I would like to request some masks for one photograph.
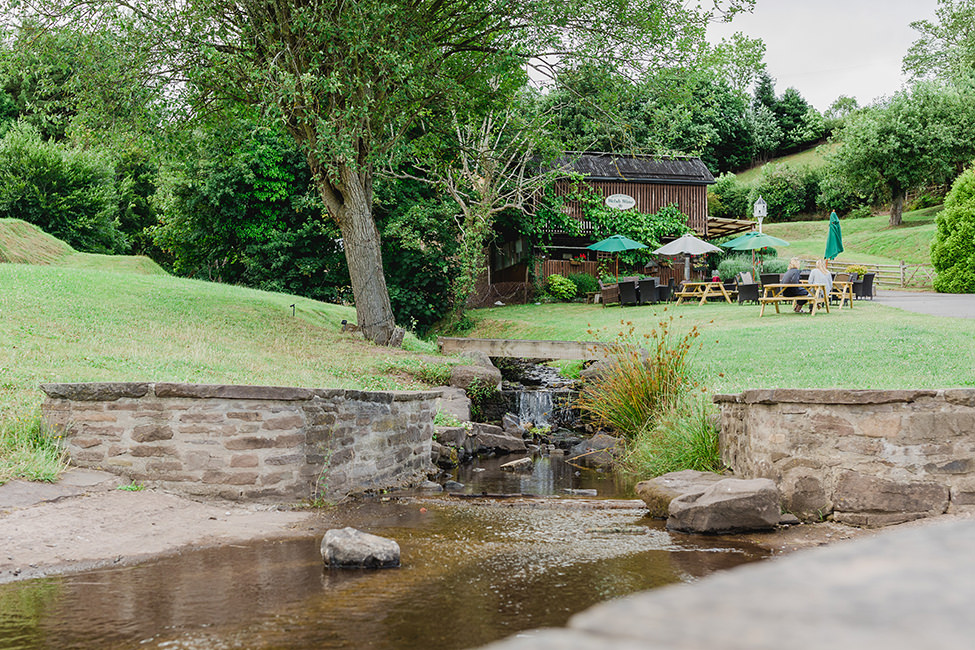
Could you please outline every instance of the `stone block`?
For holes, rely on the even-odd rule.
[[[203,473],[200,481],[205,484],[221,484],[238,486],[241,485],[253,485],[257,483],[260,475],[256,472],[227,472],[216,470],[208,470]]]
[[[259,466],[259,457],[255,454],[236,454],[231,457],[229,466],[232,468],[253,468]]]
[[[143,425],[134,427],[131,436],[133,441],[142,443],[163,440],[168,440],[174,438],[174,432],[171,427],[164,425],[154,425]]]
[[[305,461],[304,454],[288,454],[286,455],[267,457],[264,461],[265,465],[273,466],[290,465],[299,465]]]
[[[105,460],[106,456],[104,451],[93,449],[75,452],[71,454],[71,458],[75,461],[82,463],[92,464],[93,463],[99,463]]]
[[[949,493],[947,486],[932,482],[901,482],[849,471],[840,473],[833,495],[834,507],[837,512],[852,513],[912,513],[923,512],[932,515],[944,513],[948,505]]]
[[[261,413],[252,411],[230,411],[225,414],[227,419],[239,420],[251,422],[261,421],[262,417]]]
[[[182,462],[175,460],[169,460],[151,459],[146,464],[146,470],[151,474],[157,472],[178,472],[184,469]]]
[[[274,438],[251,437],[243,437],[239,438],[226,440],[223,445],[227,450],[248,450],[272,448],[276,446],[276,442]]]
[[[99,410],[86,411],[78,409],[74,413],[72,417],[73,421],[77,423],[83,423],[102,422],[113,423],[117,422],[117,415]]]
[[[826,488],[821,479],[822,474],[805,469],[797,469],[784,476],[779,485],[782,496],[783,509],[793,514],[803,521],[810,522],[816,522],[821,521],[833,511],[833,505],[827,494]]]
[[[182,458],[185,469],[189,471],[199,471],[208,467],[211,460],[211,454],[206,451],[199,451],[195,450],[182,453]]]
[[[299,429],[303,427],[305,423],[304,417],[297,415],[283,416],[285,417],[266,418],[263,423],[262,428],[266,430],[290,430]]]
[[[224,422],[226,418],[223,413],[217,412],[187,412],[179,416],[178,421],[181,423],[219,423]]]
[[[176,450],[171,446],[137,445],[132,448],[130,452],[131,456],[136,458],[143,457],[176,457]]]
[[[876,528],[904,523],[921,519],[932,515],[927,512],[834,512],[833,519],[838,523],[865,528]]]
[[[102,439],[95,437],[86,437],[79,436],[71,438],[71,445],[80,448],[85,449],[102,444]]]
[[[275,437],[275,448],[283,448],[296,447],[302,445],[306,442],[306,437],[302,432],[297,434],[282,434]]]
[[[139,398],[145,396],[148,392],[148,383],[124,383],[97,382],[93,383],[77,383],[43,384],[39,387],[47,395],[52,398],[76,401],[112,401],[124,398]]]

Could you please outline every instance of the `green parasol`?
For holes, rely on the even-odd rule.
[[[842,241],[841,226],[838,216],[834,210],[830,214],[828,235],[824,257],[827,259],[835,259],[844,250]]]
[[[613,235],[587,247],[588,249],[603,252],[612,252],[616,253],[647,248],[647,246],[621,235]],[[618,279],[618,255],[616,261],[616,269],[615,274]]]
[[[752,231],[720,245],[731,250],[752,250],[753,272],[755,267],[754,256],[754,251],[769,247],[786,246],[790,246],[789,242],[767,234],[760,231]]]

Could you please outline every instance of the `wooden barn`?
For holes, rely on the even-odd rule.
[[[700,159],[695,157],[667,157],[590,152],[567,153],[557,164],[568,173],[581,175],[585,183],[602,196],[609,206],[624,209],[632,208],[644,214],[651,214],[674,202],[688,218],[687,224],[700,237],[708,239],[750,230],[754,222],[712,218],[708,216],[707,186],[714,183],[714,177]],[[571,201],[566,204],[567,212],[581,223],[581,236],[558,231],[546,233],[549,240],[542,250],[519,233],[501,233],[491,251],[487,273],[480,283],[476,303],[482,307],[499,300],[506,303],[523,301],[529,298],[528,285],[533,278],[542,279],[555,273],[564,275],[581,272],[597,275],[600,262],[606,256],[585,248],[594,242],[592,225],[583,219],[579,206]],[[567,180],[556,182],[555,192],[564,196],[570,192],[572,182]],[[544,261],[536,268],[529,267],[539,256]]]

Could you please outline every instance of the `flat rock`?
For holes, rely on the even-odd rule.
[[[533,471],[534,463],[530,457],[526,457],[519,459],[500,465],[499,469],[502,471],[520,473],[529,473]]]
[[[500,454],[523,452],[528,451],[523,438],[506,434],[501,427],[480,423],[475,423],[469,436],[475,441],[478,452],[491,451]]]
[[[771,479],[741,479],[727,478],[713,484],[702,493],[685,495],[671,500],[666,528],[683,532],[711,534],[773,529],[779,523],[781,511],[779,490]]]
[[[903,482],[847,471],[840,476],[834,491],[834,518],[844,523],[867,527],[879,527],[913,520],[918,518],[943,514],[949,506],[949,487],[931,482]]]
[[[340,529],[333,529],[326,531],[321,544],[321,554],[325,565],[334,568],[394,568],[400,566],[400,548],[396,541],[363,532],[351,527]]]
[[[440,388],[440,396],[437,400],[436,407],[438,411],[454,417],[461,422],[466,422],[470,421],[471,417],[470,413],[471,403],[470,399],[462,388],[449,386]]]
[[[450,382],[450,386],[468,390],[475,383],[496,389],[500,389],[502,379],[500,370],[492,365],[490,368],[482,366],[466,365],[461,366],[454,366],[451,371]]]
[[[719,481],[728,478],[715,473],[692,470],[685,470],[677,472],[673,472],[648,480],[639,482],[635,488],[637,496],[645,502],[648,508],[648,516],[665,520],[669,514],[669,506],[673,499],[689,494],[700,494]]]

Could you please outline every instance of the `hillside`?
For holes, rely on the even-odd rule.
[[[807,150],[776,158],[766,163],[760,164],[743,171],[736,173],[736,178],[740,181],[746,183],[752,183],[761,175],[763,167],[767,164],[779,164],[795,166],[804,166],[812,168],[822,167],[826,162],[824,154],[830,151],[835,145],[828,143]]]
[[[380,348],[341,330],[341,320],[356,321],[355,309],[292,296],[179,278],[152,272],[152,266],[108,256],[79,256],[56,240],[5,222],[2,227],[4,251],[15,251],[16,259],[44,260],[44,264],[0,263],[0,420],[30,413],[42,400],[38,385],[45,382],[122,381],[163,381],[383,389],[418,388],[430,386],[419,377],[435,380],[445,377],[445,363],[406,351]],[[415,351],[434,352],[434,346],[408,336],[405,346]]]
[[[146,274],[165,274],[164,270],[148,257],[140,256],[115,256],[80,253],[64,242],[44,232],[34,225],[18,219],[0,219],[0,262],[19,264],[44,265]]]

